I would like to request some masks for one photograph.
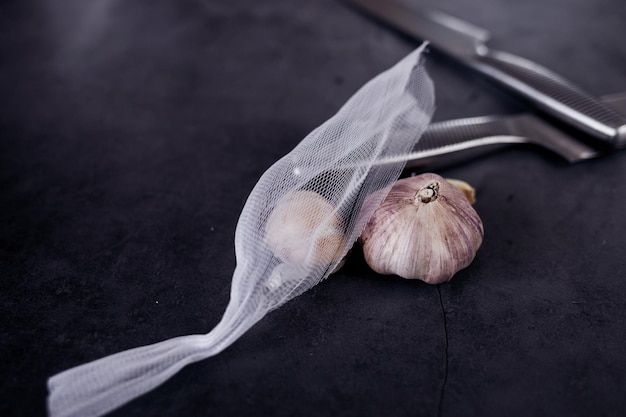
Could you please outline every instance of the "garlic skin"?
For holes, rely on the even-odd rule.
[[[456,272],[468,266],[473,260],[482,242],[484,232],[482,221],[462,191],[437,174],[428,173],[399,180],[394,184],[386,198],[374,213],[360,237],[366,262],[375,271],[381,274],[394,274],[409,279],[419,279],[430,284],[438,284],[450,280]]]
[[[293,263],[309,267],[315,267],[329,265],[337,260],[344,243],[344,237],[343,224],[334,207],[321,195],[312,191],[299,190],[288,193],[279,199],[269,216],[266,224],[264,242],[277,258],[286,263]]]

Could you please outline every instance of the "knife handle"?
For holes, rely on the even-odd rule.
[[[561,156],[569,162],[574,163],[589,159],[599,155],[598,151],[568,136],[541,119],[529,114],[476,117],[432,123],[424,133],[411,153],[402,156],[408,161],[404,169],[439,168],[468,161],[515,144],[527,144],[539,146]]]
[[[484,74],[506,85],[534,103],[540,109],[565,122],[577,127],[614,148],[626,146],[626,117],[603,104],[598,100],[555,73],[531,61],[505,52],[490,50],[486,49],[467,63]]]

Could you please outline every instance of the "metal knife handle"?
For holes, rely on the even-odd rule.
[[[461,119],[432,123],[421,138],[413,152],[403,157],[408,161],[405,169],[411,169],[436,166],[444,166],[464,162],[514,144],[531,144],[540,146],[559,155],[571,163],[582,161],[597,156],[598,151],[568,136],[537,117],[527,114],[505,116],[490,116]]]
[[[571,83],[553,72],[529,60],[508,53],[486,49],[479,50],[477,56],[465,62],[473,68],[509,87],[531,101],[540,109],[560,119],[573,125],[613,147],[621,147],[626,146],[626,117],[603,104],[596,98],[576,87]]]

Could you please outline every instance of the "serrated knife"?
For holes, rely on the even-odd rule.
[[[626,147],[626,116],[615,111],[593,96],[562,77],[536,63],[509,53],[493,50],[488,47],[489,33],[485,30],[451,16],[439,12],[429,11],[421,12],[397,0],[342,0],[360,8],[379,19],[407,34],[416,38],[429,41],[434,47],[514,91],[534,104],[537,108],[570,125],[587,133],[592,137],[614,148]]]

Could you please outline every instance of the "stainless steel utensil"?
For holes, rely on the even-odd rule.
[[[437,12],[420,12],[397,0],[344,0],[359,7],[407,34],[430,42],[437,48],[499,83],[508,87],[533,103],[540,109],[565,122],[614,147],[626,147],[626,117],[607,106],[569,81],[549,70],[529,60],[508,53],[490,49],[487,45],[490,36],[487,31],[448,15]]]
[[[405,169],[415,169],[459,163],[516,144],[526,144],[537,145],[555,153],[572,164],[602,155],[605,151],[592,147],[549,124],[533,114],[520,114],[518,115],[476,117],[439,122],[431,124],[420,140],[412,153],[396,158],[407,161]],[[602,102],[619,112],[626,114],[626,92],[602,97]]]

